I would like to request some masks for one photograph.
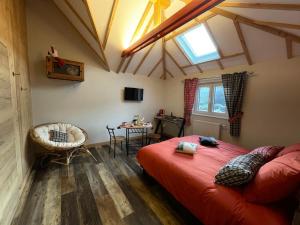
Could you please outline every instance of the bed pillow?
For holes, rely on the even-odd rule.
[[[50,137],[49,138],[50,141],[57,142],[68,142],[68,134],[66,133],[54,130],[50,130],[49,133]]]
[[[262,154],[262,155],[264,158],[266,162],[270,161],[276,157],[276,155],[285,147],[279,146],[263,146],[265,147],[261,147],[257,148],[250,152],[251,154],[255,153],[254,154],[258,153]]]
[[[278,157],[261,167],[254,179],[244,190],[244,195],[247,201],[255,203],[269,203],[278,201],[287,197],[297,191],[300,186],[300,152],[294,152]]]
[[[249,154],[242,155],[235,158],[231,160],[224,166],[223,166],[215,177],[215,183],[227,186],[237,186],[248,183],[254,177],[256,173],[259,169],[264,163],[264,157],[259,153],[252,154],[248,153]]]
[[[181,153],[192,154],[196,153],[198,145],[194,143],[186,142],[179,142],[178,147],[177,145],[176,151]]]
[[[218,144],[215,138],[213,137],[209,137],[201,136],[200,138],[199,136],[199,141],[201,145],[205,146],[214,147],[218,145]]]
[[[292,152],[299,151],[300,151],[300,143],[296,144],[289,146],[285,148],[281,151],[278,153],[277,157],[279,157]]]

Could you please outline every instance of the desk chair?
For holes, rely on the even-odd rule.
[[[112,148],[112,144],[114,145],[113,148],[114,153],[114,157],[115,159],[115,155],[116,145],[118,143],[120,143],[121,147],[121,150],[123,150],[123,149],[122,145],[126,138],[123,136],[115,136],[114,129],[115,131],[115,128],[111,128],[107,126],[106,127],[106,128],[108,131],[110,138],[110,143],[109,154]]]

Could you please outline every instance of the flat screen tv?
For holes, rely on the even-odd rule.
[[[124,100],[129,101],[143,101],[143,91],[145,90],[136,88],[125,87],[124,94]]]

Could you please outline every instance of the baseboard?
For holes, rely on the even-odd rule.
[[[110,141],[103,141],[105,142],[101,142],[89,144],[86,146],[89,148],[102,146],[100,145],[109,145],[110,143]],[[130,141],[140,139],[143,137],[141,136],[136,136],[134,137],[130,137],[129,139]]]

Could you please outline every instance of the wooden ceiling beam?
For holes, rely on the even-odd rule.
[[[91,11],[89,2],[87,2],[92,0],[83,0],[84,3],[86,7],[86,9],[88,13],[89,18],[92,25],[92,26],[97,38],[97,42],[99,47],[100,52],[105,63],[108,69],[109,72],[110,70],[109,65],[106,57],[104,51],[103,45],[101,41],[97,30],[96,27],[93,16]]]
[[[164,37],[178,28],[202,14],[224,1],[224,0],[196,0],[192,1],[165,21],[148,33],[122,52],[122,57],[127,57],[144,48],[154,42]]]
[[[109,36],[112,26],[115,16],[119,2],[119,0],[114,0],[110,13],[108,23],[107,23],[104,37],[103,42],[103,49],[105,50]]]
[[[164,38],[162,38],[162,57],[163,73],[163,78],[165,81],[167,77],[166,74],[166,43]]]
[[[295,35],[291,33],[275,28],[270,26],[258,24],[255,20],[236,14],[219,8],[215,8],[211,9],[211,11],[217,14],[233,20],[237,20],[239,22],[253,27],[272,34],[283,38],[288,38],[295,42],[300,43],[300,36]]]
[[[148,77],[150,77],[152,74],[156,69],[162,61],[162,58],[160,58],[160,60],[156,63],[147,76]]]
[[[119,73],[121,70],[126,58],[122,57],[117,69],[116,73]]]
[[[150,0],[147,5],[139,22],[135,30],[130,42],[134,41],[138,34],[139,34],[142,27],[151,9],[153,5],[153,4]]]
[[[176,46],[179,50],[181,53],[185,58],[191,66],[195,66],[201,74],[202,72],[203,74],[203,71],[199,65],[193,65],[188,58],[182,49],[174,39],[175,38],[171,39]],[[185,70],[184,73],[186,73]]]
[[[127,70],[133,58],[133,56],[132,56],[128,58],[127,63],[124,68],[122,72],[125,73],[126,73]]]
[[[151,51],[154,47],[157,42],[156,42],[151,45],[151,46],[146,52],[142,58],[142,59],[136,68],[133,73],[135,75],[138,71],[146,59],[148,55],[149,55]]]
[[[166,50],[166,53],[169,57],[174,63],[183,74],[184,75],[186,76],[187,74],[181,67],[179,64],[171,54],[172,53],[168,53],[170,52]]]
[[[148,23],[145,28],[143,34],[143,35],[147,33],[153,21],[153,15],[148,22]],[[131,55],[126,66],[125,65],[125,70],[124,68],[123,73],[126,72],[127,69],[132,60],[135,55],[133,55],[135,54]]]
[[[277,22],[265,21],[261,21],[255,20],[255,21],[257,24],[270,26],[277,27],[292,29],[300,29],[300,25],[299,24],[295,24],[281,23]]]
[[[296,11],[300,11],[300,4],[282,4],[264,3],[249,3],[231,2],[225,2],[223,3],[222,3],[218,6],[225,7],[232,7],[243,8],[260,9],[264,9],[281,10],[287,10]]]
[[[293,58],[293,50],[292,41],[290,39],[286,38],[286,42],[287,56],[288,60],[289,59]]]
[[[233,20],[234,25],[236,29],[240,42],[244,53],[245,53],[246,59],[249,65],[252,65],[253,63],[247,46],[246,43],[244,36],[239,23],[237,20]]]
[[[168,74],[173,78],[175,78],[173,74],[167,69],[166,70],[167,75]]]
[[[56,1],[52,0],[53,3],[56,8],[62,15],[66,20],[82,39],[90,49],[97,56],[102,67],[107,70],[109,69],[106,65],[102,58],[98,53],[91,45],[87,40],[81,33],[77,28],[66,15],[58,6],[55,2]]]
[[[205,26],[207,30],[209,35],[214,43],[217,49],[218,55],[219,53],[221,60],[224,56],[223,52],[220,47],[220,46],[216,40],[207,22],[204,22],[204,26]],[[216,60],[216,61],[220,68],[221,69],[222,69],[223,71],[224,67],[221,61],[220,60]]]
[[[70,0],[64,0],[66,4],[76,17],[81,23],[88,31],[95,40],[97,40],[96,34],[93,32],[85,22],[78,13],[69,1]]]
[[[213,60],[206,62],[195,64],[181,66],[182,69],[183,67],[183,69],[199,65],[201,65],[205,64],[209,62],[213,62],[225,59],[236,57],[241,56],[245,54],[246,53],[242,52],[240,53],[236,53],[229,55],[225,55],[221,58],[219,59]]]
[[[192,23],[190,23],[175,31],[166,37],[166,41],[168,41],[181,34],[185,32],[195,26],[206,21],[207,21],[212,18],[216,16],[216,14],[212,13],[207,14],[209,15],[202,15],[194,20]]]

